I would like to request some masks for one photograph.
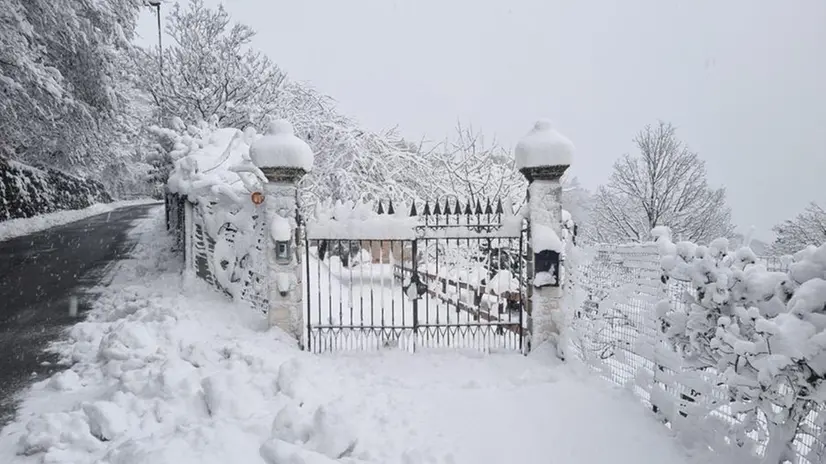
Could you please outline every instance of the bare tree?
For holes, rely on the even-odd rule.
[[[462,202],[469,201],[474,203],[478,200],[484,203],[489,198],[508,198],[517,206],[524,203],[528,184],[524,176],[514,168],[514,158],[508,150],[497,143],[495,139],[489,141],[471,126],[458,122],[455,135],[432,148],[429,153],[436,160],[433,184],[437,186],[432,194],[457,196]],[[587,223],[587,219],[591,195],[579,182],[577,178],[566,174],[562,180],[562,207],[571,213],[572,219],[581,227]]]
[[[445,191],[444,194],[455,195],[463,201],[470,201],[474,203],[478,200],[484,202],[486,198],[507,197],[515,199],[524,194],[526,183],[523,176],[513,168],[514,161],[512,156],[494,140],[486,142],[484,135],[468,125],[458,122],[456,128],[455,136],[434,147],[433,153],[438,161],[435,167],[443,178],[438,182]]]
[[[826,242],[826,210],[814,202],[811,202],[804,211],[791,220],[787,220],[773,227],[776,237],[771,247],[771,251],[776,254],[792,254],[810,245],[819,246]]]
[[[638,156],[625,155],[614,164],[614,170],[607,185],[601,186],[596,193],[591,216],[592,226],[589,231],[594,240],[602,242],[638,242],[650,239],[650,232],[654,227],[663,225],[671,228],[675,238],[706,244],[715,238],[730,235],[733,230],[730,218],[730,209],[726,203],[725,189],[708,187],[704,162],[675,136],[675,129],[671,124],[660,121],[656,126],[649,125],[639,132],[634,140],[640,152]]]

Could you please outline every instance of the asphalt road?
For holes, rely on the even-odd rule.
[[[20,390],[60,369],[54,356],[43,352],[49,343],[59,338],[65,329],[78,321],[94,296],[88,292],[106,277],[108,269],[119,260],[128,256],[134,245],[127,235],[136,220],[146,217],[155,204],[127,207],[29,235],[0,242],[0,427],[13,418],[16,404],[15,396]],[[77,315],[70,315],[71,300],[76,300]]]

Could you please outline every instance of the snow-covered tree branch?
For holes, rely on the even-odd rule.
[[[791,220],[787,220],[773,228],[776,238],[771,247],[772,252],[778,255],[790,254],[811,245],[818,246],[826,242],[826,210],[816,203],[812,201],[804,211]]]

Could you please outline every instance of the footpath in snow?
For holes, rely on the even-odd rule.
[[[28,218],[20,218],[8,220],[0,222],[0,241],[33,233],[57,226],[80,220],[117,209],[129,206],[155,203],[159,200],[149,199],[140,199],[138,200],[126,200],[109,203],[98,203],[83,209],[75,210],[67,210],[44,214]]]
[[[133,232],[139,236],[134,258],[123,262],[85,321],[76,325],[55,349],[70,368],[40,383],[27,392],[16,420],[0,432],[0,463],[210,464],[214,463],[321,464],[335,462],[390,464],[445,463],[467,464],[534,463],[688,464],[701,461],[701,457],[691,458],[631,396],[567,365],[556,364],[540,354],[528,357],[512,354],[487,355],[452,351],[408,353],[393,351],[318,356],[299,351],[294,342],[277,329],[267,330],[265,318],[245,306],[232,304],[196,281],[182,283],[177,258],[168,252],[172,244],[163,227],[163,208],[159,208]]]

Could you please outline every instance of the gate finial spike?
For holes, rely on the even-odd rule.
[[[473,214],[472,206],[472,200],[471,200],[467,202],[465,209],[465,214],[468,215],[468,216]]]
[[[425,204],[424,208],[423,215],[428,216],[431,214],[430,205],[429,206],[429,201],[426,201]]]
[[[497,199],[497,204],[495,213],[500,215],[504,213],[503,205],[501,197]]]
[[[490,198],[488,197],[486,201],[486,204],[484,213],[488,215],[493,214],[493,210]]]
[[[457,197],[456,200],[454,211],[455,216],[456,215],[460,215],[462,214],[462,210],[461,203]]]
[[[412,200],[411,205],[410,215],[411,217],[415,216],[419,216],[418,215],[416,207],[416,203],[415,200]]]
[[[395,214],[395,210],[393,205],[392,198],[389,202],[389,204],[387,212],[392,215]]]
[[[478,198],[476,202],[475,213],[477,215],[481,215],[483,214],[483,210],[481,206],[481,203],[479,199]]]
[[[378,205],[377,214],[382,215],[380,214],[385,214],[385,213],[382,202],[381,200],[378,200]]]
[[[446,216],[447,215],[451,214],[451,210],[449,201],[449,197],[445,199],[445,203],[444,205],[443,212]]]
[[[433,211],[433,214],[436,215],[441,215],[442,213],[441,208],[437,200],[433,203],[435,204]]]
[[[514,206],[512,201],[510,197],[506,197],[504,201],[504,208],[503,208],[505,216],[513,216],[514,214]]]

